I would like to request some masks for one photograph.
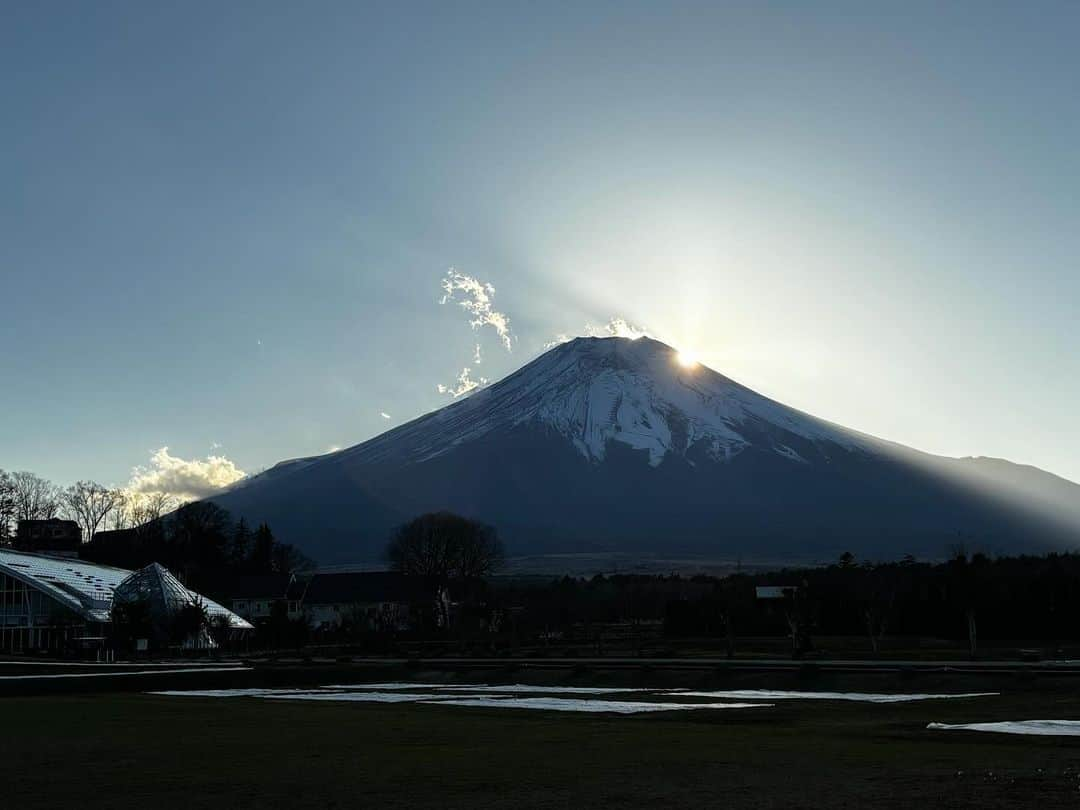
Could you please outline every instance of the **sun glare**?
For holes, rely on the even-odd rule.
[[[679,351],[676,358],[678,363],[685,368],[692,368],[698,365],[700,363],[692,353],[685,351]]]

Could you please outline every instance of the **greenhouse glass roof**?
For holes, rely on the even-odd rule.
[[[200,604],[204,606],[209,617],[227,617],[230,625],[235,629],[251,629],[251,625],[243,619],[220,605],[183,586],[167,569],[155,564],[139,572],[91,563],[72,558],[58,557],[0,549],[0,572],[31,586],[90,621],[103,623],[111,621],[111,610],[115,592],[125,580],[141,575],[153,569],[164,590],[168,591],[167,601],[171,608],[188,604]]]
[[[158,614],[173,614],[185,607],[193,604],[202,606],[210,619],[227,618],[231,629],[252,629],[251,625],[243,619],[217,603],[187,588],[167,569],[159,564],[154,563],[127,576],[115,589],[115,599],[124,602],[146,600]]]

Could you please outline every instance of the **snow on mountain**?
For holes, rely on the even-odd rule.
[[[769,443],[770,449],[791,462],[805,463],[806,459],[781,439],[788,433],[821,446],[827,443],[849,450],[863,449],[859,436],[768,399],[702,365],[682,367],[673,348],[645,337],[634,340],[623,338],[580,338],[561,344],[498,383],[447,407],[342,453],[358,461],[376,462],[390,453],[405,453],[405,460],[418,464],[498,429],[528,426],[545,427],[568,440],[580,454],[593,463],[604,461],[612,441],[647,452],[649,465],[657,466],[670,454],[685,455],[692,446],[701,446],[710,459],[729,462],[752,444],[751,434]]]

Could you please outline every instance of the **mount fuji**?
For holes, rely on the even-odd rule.
[[[270,523],[276,535],[324,563],[378,561],[391,528],[422,512],[449,509],[494,524],[515,555],[615,552],[646,555],[696,555],[718,559],[830,558],[848,549],[862,557],[887,558],[905,554],[940,557],[957,544],[992,552],[1042,551],[1080,545],[1080,486],[1039,470],[995,459],[956,459],[930,455],[833,424],[771,400],[703,366],[682,364],[675,349],[649,338],[579,338],[557,346],[491,386],[358,445],[326,455],[285,461],[211,499],[238,517]]]

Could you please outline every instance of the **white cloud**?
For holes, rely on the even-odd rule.
[[[181,500],[194,500],[210,496],[245,477],[246,473],[240,469],[230,460],[223,456],[210,454],[204,459],[187,460],[171,455],[167,446],[159,449],[153,453],[149,466],[135,467],[127,487],[128,491],[141,494],[160,493],[171,495]]]
[[[558,333],[553,340],[549,341],[543,345],[543,349],[546,350],[553,348],[564,343],[570,342],[574,338],[566,333]]]
[[[441,384],[437,385],[437,390],[442,394],[449,394],[455,398],[462,396],[488,383],[487,379],[482,377],[477,380],[471,379],[471,368],[466,365],[456,380],[456,385],[450,386]]]
[[[390,414],[380,411],[380,416],[384,419],[388,420],[392,418]]]
[[[474,331],[486,325],[493,327],[507,350],[511,351],[513,338],[509,319],[505,314],[494,309],[492,304],[496,289],[492,285],[450,268],[441,284],[444,292],[439,304],[444,304],[455,301],[472,316],[470,324]],[[456,297],[460,292],[461,298]]]
[[[473,361],[474,364],[482,364],[482,359],[481,348],[480,344],[475,344],[474,354]]]
[[[637,326],[618,316],[613,316],[606,324],[599,326],[592,324],[586,324],[581,334],[586,337],[621,337],[635,340],[641,337],[654,337],[647,329]],[[560,333],[542,346],[545,351],[572,340],[575,336],[565,333]]]
[[[599,327],[592,325],[586,325],[585,336],[590,337],[622,337],[635,340],[641,337],[651,337],[650,333],[645,329],[632,324],[621,317],[615,316],[610,319],[607,324]]]

